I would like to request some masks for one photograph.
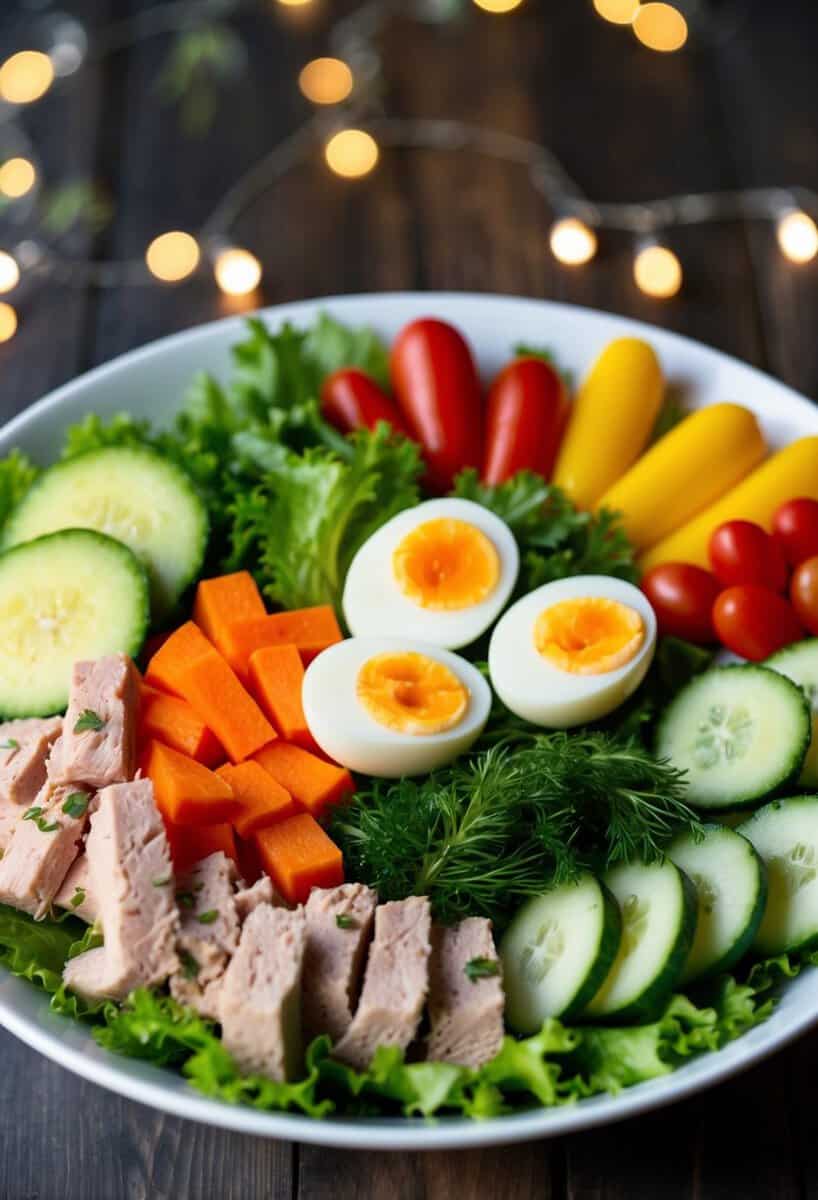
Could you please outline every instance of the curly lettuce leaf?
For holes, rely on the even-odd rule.
[[[68,959],[100,942],[93,929],[66,912],[55,919],[36,921],[29,915],[0,903],[0,963],[18,977],[26,979],[50,994],[52,1010],[75,1019],[92,1019],[102,1011],[103,1004],[85,1001],[67,990],[63,984],[62,971]]]
[[[21,450],[15,449],[0,462],[0,530],[5,523],[13,510],[25,495],[39,474],[39,469]]]

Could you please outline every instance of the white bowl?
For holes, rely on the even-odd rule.
[[[173,1072],[102,1052],[86,1027],[50,1013],[47,995],[0,970],[0,1024],[25,1042],[77,1074],[128,1097],[184,1117],[253,1134],[341,1147],[414,1150],[478,1146],[562,1134],[630,1116],[679,1099],[729,1076],[778,1049],[812,1026],[818,1016],[818,976],[812,967],[787,986],[771,1018],[717,1053],[704,1054],[671,1074],[627,1090],[615,1097],[597,1096],[568,1108],[537,1110],[482,1122],[453,1118],[428,1122],[397,1119],[331,1119],[322,1121],[225,1105],[202,1097]],[[268,310],[263,315],[275,327],[285,319],[306,326],[324,309],[346,322],[371,324],[389,340],[406,321],[425,315],[440,316],[456,324],[471,341],[484,377],[500,367],[515,342],[552,347],[562,365],[581,373],[610,338],[635,334],[648,338],[658,352],[667,378],[682,390],[687,404],[697,407],[718,401],[736,401],[753,408],[773,446],[818,430],[818,410],[792,390],[724,354],[671,333],[624,318],[560,304],[496,296],[440,293],[368,295],[289,304]],[[10,422],[0,434],[0,455],[17,445],[44,463],[58,452],[65,427],[93,411],[105,417],[123,409],[158,422],[170,419],[193,373],[205,369],[223,377],[229,369],[229,348],[241,333],[242,319],[234,318],[165,339],[124,356],[59,389]]]

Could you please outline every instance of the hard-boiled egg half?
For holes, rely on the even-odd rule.
[[[495,621],[510,597],[519,570],[519,552],[513,535],[507,525],[484,506],[457,497],[427,501],[402,512],[380,527],[360,548],[350,564],[343,595],[343,610],[349,630],[356,635],[390,635],[420,639],[452,650],[472,643]]]
[[[489,651],[489,669],[493,687],[504,704],[518,716],[541,727],[566,728],[600,719],[622,704],[637,688],[648,670],[656,645],[656,618],[646,596],[635,586],[612,577],[589,575],[563,579],[549,583],[524,596],[505,613],[493,631]]]
[[[302,691],[303,708],[310,732],[322,750],[331,758],[354,771],[391,778],[428,772],[449,762],[467,750],[482,731],[491,707],[491,688],[477,669],[459,656],[428,643],[401,638],[354,637],[327,648],[306,669]]]

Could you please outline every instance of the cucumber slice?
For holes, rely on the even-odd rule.
[[[768,876],[768,897],[764,916],[753,943],[753,949],[761,955],[770,956],[818,945],[818,796],[797,796],[773,801],[761,808],[738,829],[753,845],[765,864]]]
[[[809,707],[802,691],[786,677],[761,665],[747,664],[712,669],[689,682],[673,700],[660,719],[656,744],[656,754],[687,772],[689,804],[700,809],[731,809],[752,806],[758,799],[776,791],[800,774],[812,731]]]
[[[149,626],[149,593],[146,572],[134,554],[120,542],[92,531],[80,529],[63,531],[35,539],[0,555],[0,716],[6,718],[48,715],[66,709],[73,662],[119,652],[136,656]]]
[[[810,744],[797,782],[802,786],[809,789],[818,787],[818,638],[810,638],[796,643],[778,652],[767,660],[765,665],[786,676],[803,690],[810,705],[812,717],[812,734]]]
[[[538,1032],[546,1018],[570,1015],[581,1010],[594,995],[605,978],[617,952],[621,924],[617,905],[609,893],[592,875],[584,873],[577,882],[564,884],[526,902],[516,915],[504,936],[500,947],[506,1003],[505,1018],[510,1027],[521,1035]]]
[[[125,543],[143,562],[148,570],[154,616],[166,614],[202,567],[209,529],[208,515],[188,476],[177,466],[148,448],[110,447],[85,453],[46,470],[11,514],[3,539],[7,548],[51,532],[71,527],[93,529]]]
[[[668,850],[669,857],[695,884],[698,902],[695,938],[681,976],[682,983],[727,970],[744,956],[752,944],[764,914],[767,893],[766,874],[762,861],[751,843],[740,834],[721,825],[708,824],[703,839],[697,840],[690,833],[676,839]]]
[[[696,923],[697,899],[691,881],[667,858],[663,863],[646,865],[639,863],[622,865],[608,872],[604,881],[618,901],[622,917],[622,938],[617,956],[604,983],[583,1012],[584,1017],[639,1021],[653,1019],[679,980],[693,941]]]

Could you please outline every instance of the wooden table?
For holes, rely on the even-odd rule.
[[[163,1116],[78,1080],[0,1033],[0,1195],[8,1200],[81,1200],[319,1198],[579,1198],[803,1200],[818,1196],[818,1034],[736,1080],[661,1113],[563,1140],[471,1153],[408,1155],[342,1153],[242,1137]],[[735,36],[665,57],[638,47],[628,32],[597,20],[588,0],[529,0],[519,14],[497,18],[475,13],[463,27],[436,29],[406,21],[384,39],[389,111],[403,115],[457,116],[549,143],[588,192],[600,198],[646,198],[666,192],[780,182],[818,185],[818,16],[813,5],[787,0],[756,6]],[[520,170],[463,154],[389,152],[372,179],[351,185],[332,179],[317,161],[297,169],[246,213],[236,234],[265,261],[263,301],[386,289],[469,289],[555,298],[629,314],[687,333],[760,366],[813,397],[818,391],[818,266],[794,267],[782,259],[769,227],[732,225],[684,231],[673,239],[686,271],[682,296],[665,303],[642,297],[632,281],[630,243],[611,237],[594,263],[578,270],[558,266],[549,253],[546,234],[551,216]],[[28,123],[54,177],[99,177],[117,200],[114,220],[97,238],[75,234],[75,247],[100,256],[140,255],[149,238],[169,228],[196,227],[230,181],[306,115],[294,82],[301,63],[324,49],[319,26],[300,29],[270,0],[267,10],[238,22],[248,37],[249,64],[204,141],[186,140],[150,90],[168,43],[153,39],[84,71],[70,91],[32,111]],[[210,281],[203,277],[174,290],[157,287],[98,292],[46,284],[21,305],[21,332],[0,351],[0,414],[5,419],[63,381],[134,346],[230,311]],[[92,24],[146,7],[140,0],[74,0],[71,10]]]

